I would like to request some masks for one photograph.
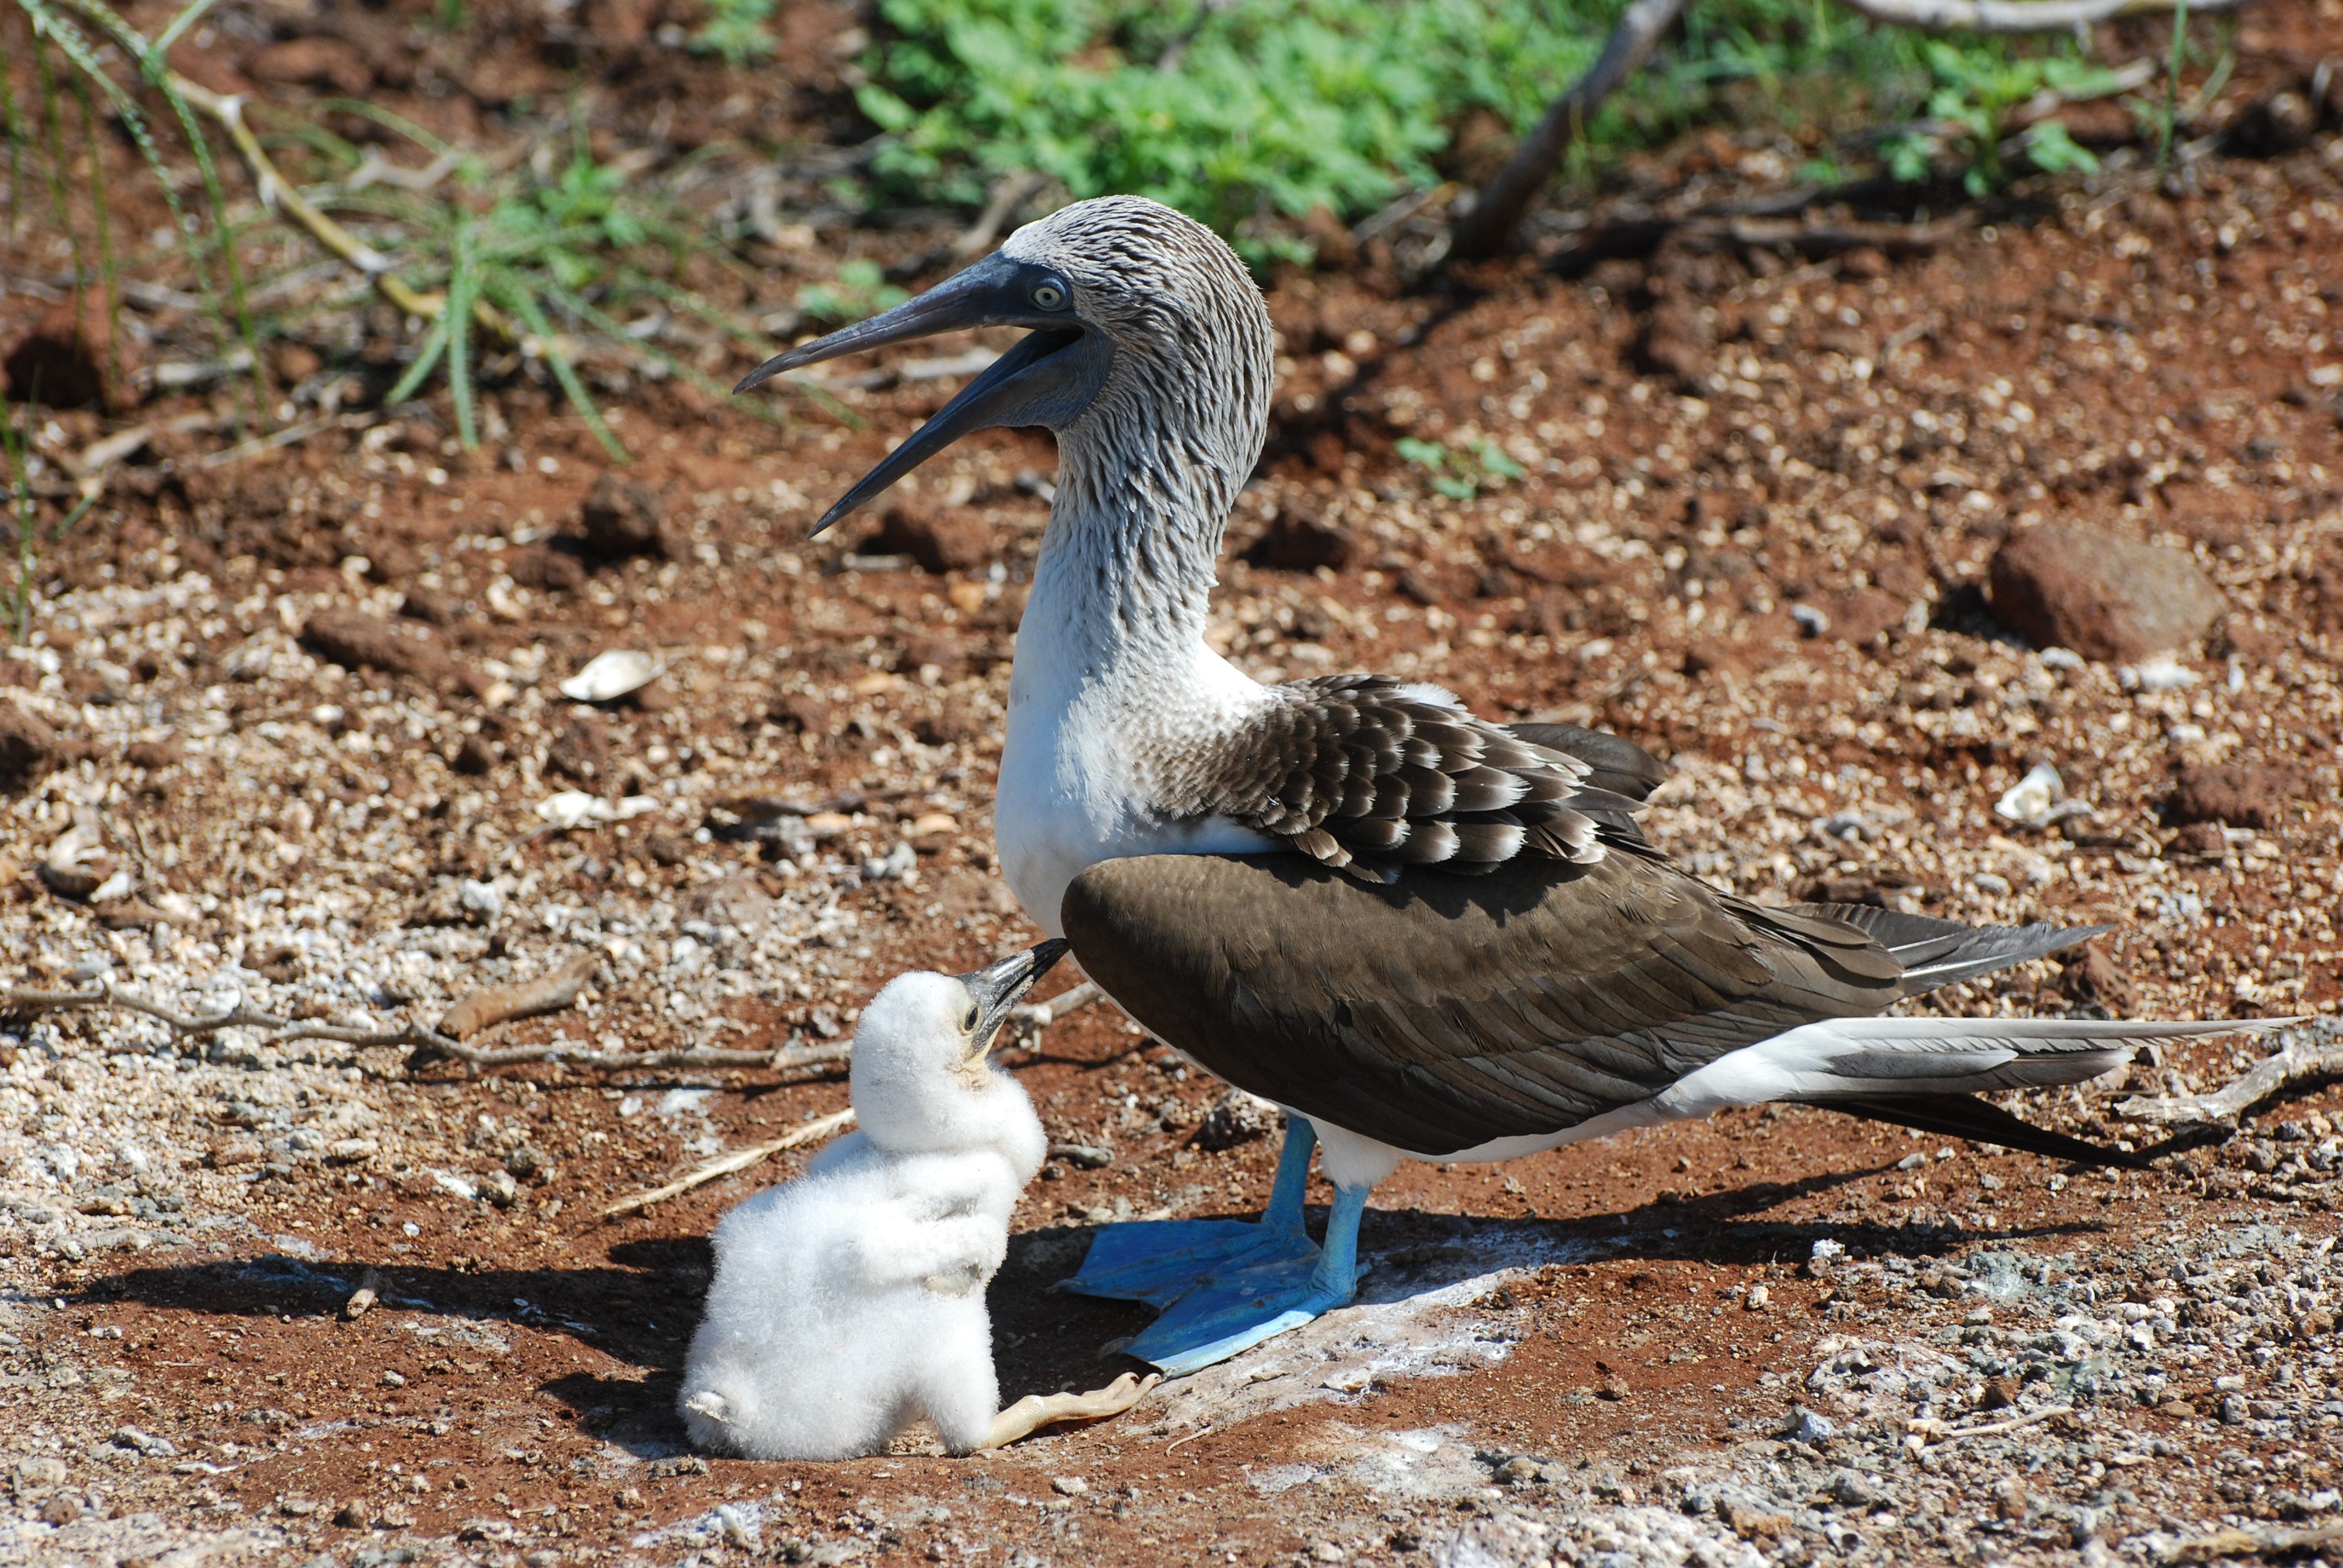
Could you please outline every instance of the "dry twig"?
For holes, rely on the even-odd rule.
[[[1589,70],[1553,104],[1453,227],[1448,255],[1461,260],[1484,260],[1505,246],[1561,157],[1601,106],[1638,67],[1683,12],[1686,0],[1634,0]]]
[[[1483,260],[1505,249],[1563,156],[1605,101],[1635,72],[1684,11],[1687,0],[1634,0],[1588,70],[1558,98],[1453,226],[1445,254],[1431,260]],[[2169,14],[2181,3],[2193,14],[2241,9],[2252,0],[1840,0],[1850,9],[1875,22],[1926,32],[2008,35],[2069,31],[2129,16]]]
[[[778,1140],[727,1153],[659,1188],[624,1199],[602,1210],[602,1217],[608,1219],[643,1209],[758,1163],[774,1154],[808,1143],[851,1125],[855,1112],[850,1108],[809,1121]]]
[[[2206,1563],[2241,1557],[2303,1557],[2318,1555],[2343,1543],[2343,1524],[2328,1524],[2307,1528],[2266,1527],[2258,1529],[2229,1526],[2202,1536],[2179,1540],[2157,1553],[2157,1560],[2167,1563]]]
[[[1021,1005],[1012,1010],[1011,1020],[1016,1028],[1036,1031],[1101,999],[1104,993],[1096,982],[1086,980],[1047,1000]]]
[[[2236,1121],[2255,1106],[2290,1089],[2343,1079],[2343,1038],[2314,1029],[2290,1029],[2279,1037],[2284,1042],[2277,1052],[2217,1091],[2203,1094],[2127,1099],[2116,1107],[2118,1114],[2133,1120],[2167,1123]]]
[[[416,290],[393,272],[391,259],[369,246],[303,196],[277,168],[243,116],[243,96],[217,95],[174,73],[166,73],[170,86],[224,129],[251,173],[263,205],[281,211],[336,256],[366,275],[377,293],[404,312],[426,319],[437,319],[445,307],[445,296]],[[518,342],[521,334],[505,316],[485,299],[474,299],[471,317],[484,329],[508,342]]]
[[[1910,1422],[1906,1444],[1916,1452],[1925,1448],[1971,1438],[2002,1434],[2073,1413],[2074,1408],[2070,1403],[2046,1407],[2015,1417],[1967,1427],[1949,1427],[1936,1420],[1916,1420]]]
[[[1840,0],[1845,6],[1875,22],[1933,33],[2024,34],[2069,31],[2129,16],[2169,14],[2175,7],[2172,0]],[[2191,15],[2243,8],[2251,0],[2187,0]]]
[[[188,1015],[103,980],[85,990],[47,990],[25,988],[0,990],[0,1012],[23,1010],[35,1013],[113,1008],[155,1018],[168,1025],[176,1040],[197,1039],[232,1028],[251,1028],[268,1031],[265,1043],[273,1045],[309,1039],[321,1039],[360,1047],[416,1047],[453,1052],[461,1049],[458,1043],[426,1027],[411,1023],[396,1030],[367,1030],[287,1018],[241,1004],[217,1014]]]

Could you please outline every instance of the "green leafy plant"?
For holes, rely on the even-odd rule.
[[[760,350],[764,341],[755,329],[659,275],[698,255],[734,266],[705,238],[695,220],[619,166],[593,157],[581,117],[573,115],[567,157],[551,148],[499,171],[387,112],[351,100],[330,106],[367,116],[418,144],[450,169],[447,196],[328,178],[307,192],[318,211],[366,217],[399,236],[392,259],[407,294],[429,307],[428,326],[386,402],[414,397],[437,372],[445,376],[459,441],[468,448],[478,445],[477,382],[486,357],[514,348],[542,364],[603,447],[621,461],[628,456],[577,367],[579,347],[590,340],[645,357],[714,397],[725,397],[724,387],[624,320],[627,316],[679,309]],[[312,124],[302,124],[294,141],[344,175],[364,162],[358,150]]]
[[[859,104],[887,135],[871,175],[879,197],[979,205],[994,179],[1028,171],[1047,176],[1077,198],[1118,190],[1152,195],[1215,226],[1255,260],[1310,254],[1297,220],[1322,207],[1348,221],[1410,189],[1435,186],[1451,172],[1459,127],[1492,117],[1515,135],[1538,118],[1558,85],[1582,73],[1619,16],[1620,0],[880,0],[884,30],[867,55]],[[1830,116],[1899,117],[1941,85],[1929,45],[1987,64],[2006,56],[2000,45],[1943,43],[1870,24],[1805,0],[1715,0],[1687,11],[1682,45],[1665,49],[1597,114],[1579,144],[1584,172],[1606,150],[1654,141],[1703,118],[1742,117],[1807,124]]]
[[[2009,122],[2016,110],[2045,93],[2067,99],[2104,95],[2119,84],[2113,73],[2069,55],[2016,56],[1997,46],[1957,45],[1932,38],[1924,42],[1923,56],[1936,82],[1926,102],[1931,123],[1886,139],[1881,149],[1891,173],[1899,180],[1916,181],[1929,178],[1940,152],[1957,159],[1965,189],[1980,197],[2008,179]],[[2097,168],[2096,156],[2074,142],[2061,123],[2046,116],[2036,120],[2015,138],[2015,148],[2030,166],[2046,174]]]
[[[692,52],[719,56],[733,65],[743,65],[772,55],[774,45],[769,27],[775,0],[709,0],[708,19],[689,37]]]
[[[1396,442],[1397,454],[1410,465],[1428,471],[1435,492],[1459,501],[1469,501],[1483,492],[1523,477],[1525,469],[1492,441],[1482,440],[1467,447],[1453,447],[1441,442],[1408,437]]]
[[[796,302],[799,309],[817,321],[829,323],[858,320],[900,304],[910,297],[903,288],[886,283],[881,267],[874,261],[859,257],[841,263],[830,283],[811,285],[799,291]]]

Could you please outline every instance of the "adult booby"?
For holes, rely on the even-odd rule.
[[[1791,1100],[2096,1163],[2137,1160],[2033,1127],[1974,1096],[1980,1091],[2078,1082],[2118,1066],[2146,1042],[2247,1025],[1877,1017],[1903,999],[2070,946],[2094,930],[1966,926],[1864,908],[1758,906],[1715,890],[1674,865],[1638,832],[1634,814],[1661,769],[1628,742],[1572,727],[1489,723],[1438,688],[1360,673],[1262,686],[1209,648],[1204,633],[1226,516],[1264,445],[1273,370],[1271,321],[1244,265],[1211,230],[1151,200],[1111,196],[1075,204],[1015,232],[998,253],[894,309],[773,357],[739,386],[836,357],[956,329],[1004,325],[1031,330],[826,512],[817,534],[970,431],[998,426],[1046,426],[1061,447],[1058,484],[1018,639],[994,823],[1003,874],[1025,908],[1136,1020],[1226,1079],[1286,1108],[1289,1134],[1264,1220],[1124,1224],[1101,1231],[1070,1289],[1156,1304],[1163,1314],[1129,1350],[1171,1372],[1194,1371],[1353,1297],[1357,1226],[1369,1190],[1403,1159],[1490,1161],[1727,1107]],[[1302,1231],[1302,1194],[1313,1140],[1336,1193],[1322,1250]]]

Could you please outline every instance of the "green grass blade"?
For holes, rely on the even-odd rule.
[[[192,0],[172,20],[156,38],[153,47],[156,55],[166,56],[169,51],[185,34],[213,7],[216,0]]]
[[[8,148],[9,195],[6,219],[6,236],[13,243],[17,235],[21,217],[21,199],[25,148],[25,135],[23,120],[8,72],[0,69],[0,128],[5,128]]]
[[[255,397],[265,414],[266,390],[256,331],[246,301],[232,237],[226,220],[226,206],[206,141],[190,106],[169,84],[161,59],[141,35],[99,0],[75,1],[141,63],[143,74],[173,108],[202,175],[219,243],[235,320],[233,331],[241,340],[253,364]],[[206,297],[224,337],[231,329],[220,311],[195,236],[196,231],[144,115],[133,98],[106,73],[79,30],[40,0],[16,0],[42,37],[53,37],[79,70],[103,89],[161,188],[199,294]]]
[[[443,311],[441,317],[433,323],[416,358],[384,397],[384,406],[393,406],[407,401],[425,381],[447,348],[448,341],[448,316]]]
[[[495,298],[527,327],[536,339],[555,377],[599,444],[614,460],[623,464],[631,462],[630,455],[610,428],[574,367],[558,347],[554,333],[535,294],[507,274],[498,273],[489,279]]]
[[[699,370],[657,346],[633,337],[619,323],[582,297],[549,282],[540,284],[545,296],[608,337],[650,357],[720,404],[730,400],[730,390]],[[770,424],[786,424],[786,419],[774,409],[744,403],[741,409]]]
[[[360,99],[337,97],[323,100],[316,106],[319,112],[344,112],[370,120],[417,143],[437,157],[452,157],[469,160],[475,156],[443,140],[423,126],[390,110]]]
[[[477,450],[478,441],[474,415],[474,389],[469,361],[469,327],[478,283],[475,220],[468,215],[459,218],[456,228],[453,266],[442,318],[446,324],[447,337],[448,378],[460,445],[466,451]]]
[[[62,174],[66,165],[57,108],[58,93],[55,70],[48,55],[47,37],[41,32],[36,20],[34,56],[42,98],[43,128],[48,156],[47,181],[54,221],[67,241],[72,266],[72,290],[76,331],[86,287],[85,262],[78,232],[73,226]]]
[[[15,411],[5,394],[0,392],[0,453],[5,453],[11,501],[17,530],[15,580],[8,606],[15,639],[21,642],[28,637],[33,574],[35,567],[34,500],[30,490],[28,469],[24,456],[24,441]]]
[[[85,494],[49,533],[47,542],[54,544],[61,541],[95,505],[99,498],[99,492],[94,491]]]
[[[75,77],[75,89],[85,143],[89,154],[91,205],[107,323],[105,377],[106,391],[103,400],[109,408],[118,407],[126,390],[121,349],[124,332],[120,282],[111,231],[112,227],[104,166],[105,162],[87,81]]]
[[[173,111],[202,179],[219,238],[220,257],[234,319],[234,330],[250,357],[256,416],[266,422],[268,387],[256,330],[246,299],[240,267],[226,221],[227,205],[207,138],[192,107],[171,83],[166,56],[102,0],[71,0],[77,9],[95,21],[139,63],[142,76]],[[90,56],[82,68],[102,84],[159,181],[182,235],[192,231],[138,106]],[[69,27],[41,0],[15,0],[29,12],[45,15],[57,26]],[[87,45],[73,35],[86,55]]]

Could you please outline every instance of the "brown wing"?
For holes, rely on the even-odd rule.
[[[1073,880],[1061,909],[1062,928],[1084,970],[1141,1023],[1233,1084],[1417,1154],[1442,1155],[1503,1136],[1549,1133],[1648,1097],[1724,1053],[1819,1018],[1875,1014],[1905,995],[1901,964],[1858,929],[1809,913],[1746,906],[1654,860],[1622,853],[1587,866],[1525,856],[1471,879],[1408,871],[1392,886],[1369,885],[1292,856],[1156,856],[1101,861]]]
[[[1282,700],[1240,732],[1195,749],[1182,776],[1167,782],[1166,803],[1176,814],[1223,817],[1284,840],[1321,863],[1388,874],[1401,867],[1435,865],[1450,872],[1480,873],[1524,853],[1536,859],[1589,863],[1603,858],[1597,818],[1628,820],[1636,801],[1592,785],[1590,766],[1567,751],[1529,743],[1440,700],[1427,689],[1369,675],[1346,675],[1290,683],[1274,689]]]

